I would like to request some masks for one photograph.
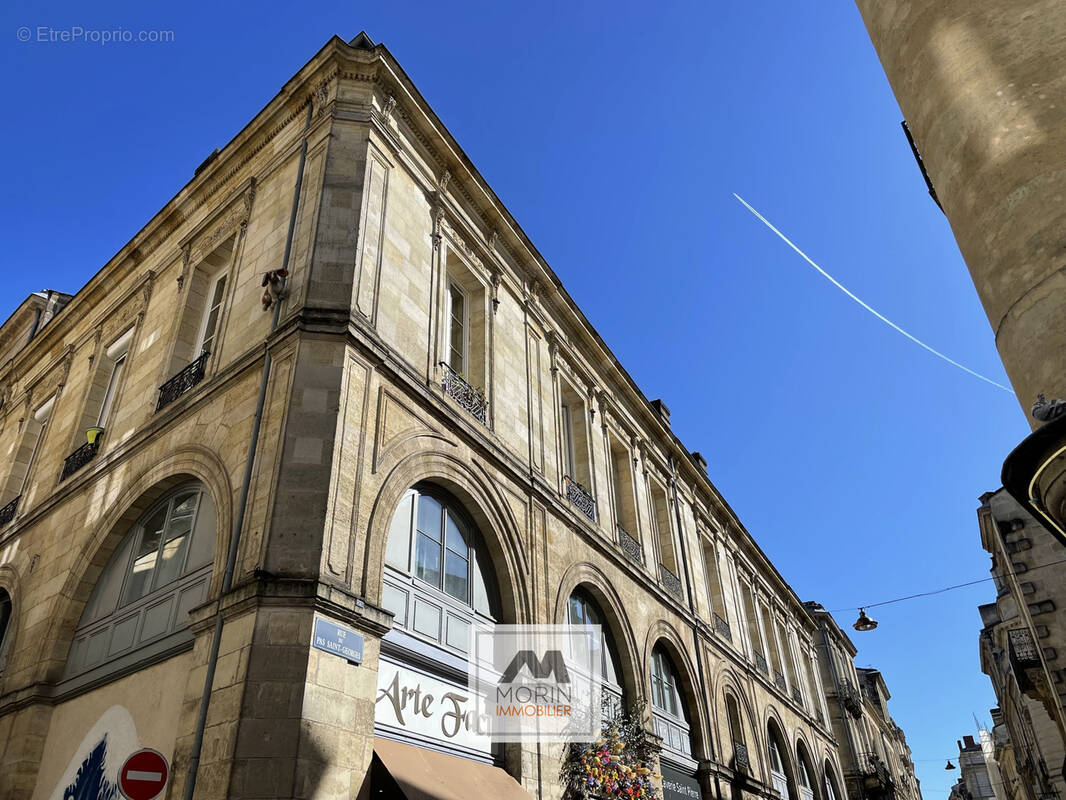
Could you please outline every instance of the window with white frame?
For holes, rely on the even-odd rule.
[[[445,491],[433,485],[419,485],[406,492],[393,515],[387,540],[385,580],[382,592],[382,606],[394,614],[393,626],[461,653],[467,653],[473,624],[491,625],[497,619],[499,603],[490,561],[477,528],[459,503]]]
[[[679,675],[670,657],[664,647],[660,644],[653,649],[651,660],[651,696],[655,731],[663,740],[664,747],[690,757],[692,753],[691,731],[687,716],[687,710],[682,693]]]
[[[200,483],[191,483],[174,490],[152,505],[125,536],[100,575],[84,609],[72,642],[66,673],[68,678],[92,671],[94,678],[116,672],[170,647],[185,645],[193,639],[187,630],[189,610],[206,601],[214,557],[216,529],[215,509],[211,496]]]
[[[196,346],[194,350],[194,358],[204,352],[211,353],[217,336],[228,276],[227,272],[221,271],[209,280],[204,310]]]
[[[4,496],[0,500],[5,504],[19,497],[25,492],[44,440],[55,399],[54,395],[39,406],[25,422],[22,433],[15,442],[10,452],[10,469],[4,490]]]
[[[469,307],[465,293],[458,283],[451,282],[448,287],[446,316],[448,327],[448,363],[451,368],[465,377],[468,371],[469,333]]]
[[[623,695],[617,657],[613,639],[603,614],[595,600],[585,591],[579,588],[574,590],[569,599],[567,610],[567,622],[571,625],[581,625],[600,626],[601,631],[600,640],[593,643],[589,653],[577,654],[579,663],[586,662],[591,665],[593,659],[599,660],[603,682],[603,690],[611,699],[611,706],[616,710],[622,707]]]
[[[813,783],[809,766],[806,757],[802,751],[798,749],[797,754],[799,785],[801,800],[814,800],[814,794]]]

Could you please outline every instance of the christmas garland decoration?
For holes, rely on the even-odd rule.
[[[662,778],[654,770],[658,748],[642,725],[644,703],[636,704],[627,712],[609,707],[609,701],[605,698],[601,735],[595,742],[573,742],[568,745],[559,774],[566,788],[566,797],[572,800],[596,800],[611,798],[622,800],[658,800],[660,794],[652,780]]]

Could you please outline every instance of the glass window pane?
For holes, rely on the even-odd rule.
[[[184,563],[184,559],[193,525],[194,513],[183,513],[173,514],[168,524],[164,537],[160,560],[156,570],[154,588],[162,588],[180,577]],[[188,505],[186,500],[183,506]]]
[[[569,605],[568,612],[569,618],[568,620],[570,625],[579,625],[584,624],[583,604],[580,598],[577,594],[572,594],[569,600]]]
[[[221,304],[227,280],[228,275],[223,275],[217,280],[211,303],[211,307],[216,308]]]
[[[195,520],[195,526],[188,557],[186,561],[185,573],[189,573],[212,562],[214,558],[216,526],[216,511],[213,501],[209,492],[203,491],[199,495]]]
[[[432,539],[439,543],[441,539],[441,504],[435,499],[429,496],[421,496],[419,500],[418,517],[418,530]]]
[[[441,547],[439,543],[420,533],[416,536],[415,561],[415,576],[438,589],[441,587],[441,573],[440,569]]]
[[[125,361],[125,356],[123,355],[115,362],[109,379],[97,424],[101,427],[105,426],[109,417],[114,398],[123,369]]]
[[[445,574],[444,589],[446,593],[464,602],[469,602],[468,573],[468,563],[466,559],[450,551],[446,551],[445,558]]]
[[[134,555],[134,560],[123,590],[121,604],[125,605],[147,594],[151,585],[151,580],[155,567],[166,518],[167,507],[165,506],[151,516],[144,524]]]
[[[460,555],[465,559],[468,553],[468,545],[465,535],[456,522],[452,514],[448,512],[445,523],[446,535],[446,544],[449,549]]]
[[[471,552],[472,567],[471,572],[472,590],[472,605],[475,610],[489,616],[493,613],[489,601],[489,591],[475,550]]]
[[[412,492],[404,496],[396,510],[390,525],[387,543],[386,558],[387,563],[397,568],[405,571],[409,570],[411,529],[414,496]]]

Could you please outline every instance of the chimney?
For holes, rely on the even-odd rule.
[[[707,462],[700,452],[694,450],[690,455],[693,460],[702,470],[705,474],[707,471]]]
[[[650,402],[652,406],[660,417],[664,424],[669,428],[670,426],[670,410],[665,404],[662,399],[656,399]]]

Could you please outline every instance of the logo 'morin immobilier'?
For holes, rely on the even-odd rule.
[[[602,632],[600,626],[542,626],[501,625],[475,629],[470,664],[470,681],[479,705],[478,713],[488,719],[490,736],[496,742],[547,741],[593,741],[599,732],[600,695],[602,684]]]

